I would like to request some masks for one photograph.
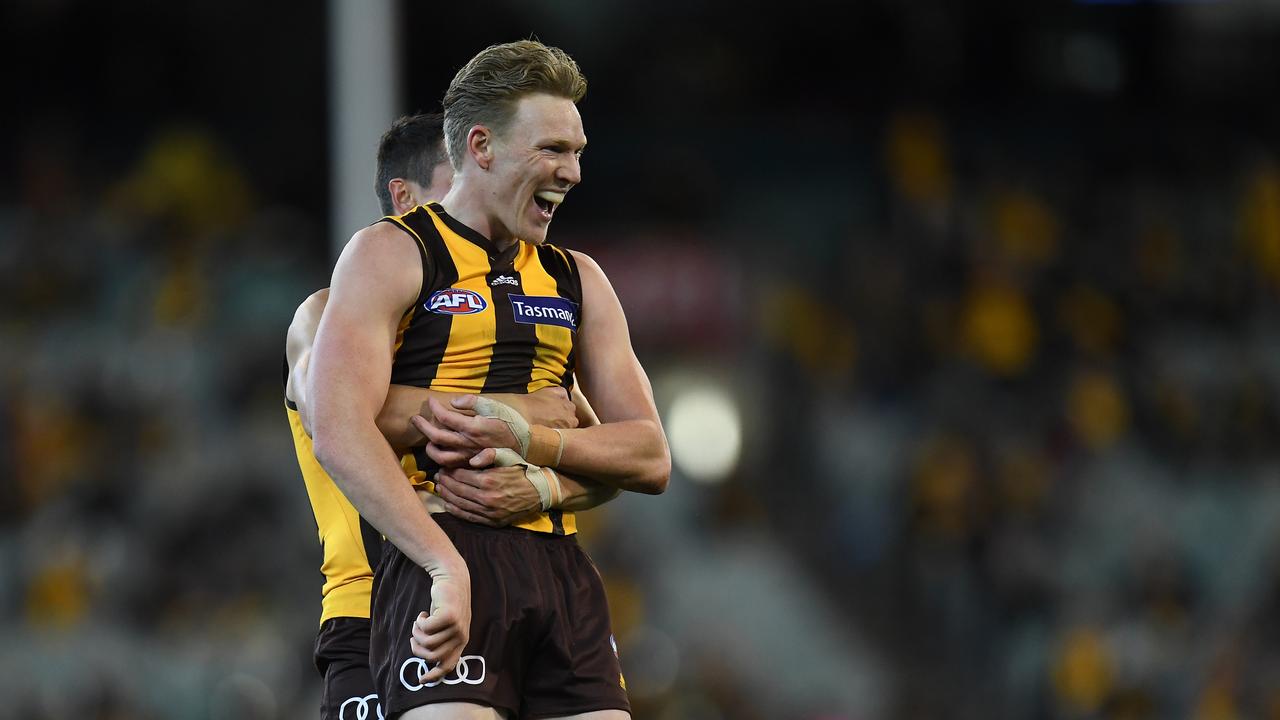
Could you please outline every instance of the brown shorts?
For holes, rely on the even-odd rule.
[[[457,669],[430,688],[418,682],[427,665],[410,652],[411,626],[419,612],[430,610],[430,576],[387,542],[374,577],[370,666],[388,718],[412,708],[436,702],[470,702],[504,710],[515,718],[538,718],[610,709],[629,710],[621,668],[611,631],[607,603],[599,572],[573,536],[558,536],[514,528],[495,529],[472,524],[442,513],[433,516],[467,563],[471,577],[472,615],[470,638]]]
[[[370,620],[361,618],[336,617],[329,619],[322,624],[316,640],[314,655],[315,664],[323,679],[321,720],[376,720],[383,716],[369,667]]]

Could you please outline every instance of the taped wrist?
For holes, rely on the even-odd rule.
[[[559,430],[535,424],[531,428],[529,448],[524,456],[530,463],[540,466],[554,467],[558,466],[562,456],[564,440],[563,435]]]
[[[519,466],[523,468],[525,477],[534,487],[538,494],[542,511],[546,511],[558,505],[563,500],[563,489],[557,474],[551,468],[538,466],[526,461],[510,449],[503,448],[496,451],[495,466],[504,467],[510,467]]]
[[[539,425],[530,425],[516,410],[501,402],[487,397],[478,397],[474,407],[478,415],[500,420],[508,426],[517,441],[519,455],[530,463],[539,466],[558,466],[563,450],[563,434],[558,430]]]

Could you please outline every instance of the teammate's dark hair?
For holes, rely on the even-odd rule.
[[[541,93],[567,98],[576,103],[586,94],[587,82],[575,61],[559,48],[548,46],[534,40],[524,40],[500,45],[490,46],[471,59],[454,77],[444,97],[446,143],[450,159],[455,169],[460,168],[470,129],[477,124],[487,125],[496,132],[503,132],[513,117],[517,102],[525,95]]]
[[[376,192],[384,215],[392,215],[395,211],[388,187],[390,180],[397,178],[414,181],[425,188],[430,185],[434,168],[447,158],[443,143],[443,115],[439,113],[409,115],[398,118],[381,137],[377,153]]]

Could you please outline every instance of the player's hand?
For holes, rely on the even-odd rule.
[[[531,424],[543,425],[547,427],[563,429],[572,429],[578,427],[577,409],[568,392],[561,386],[552,386],[527,394],[492,394],[487,396],[499,401],[513,408]],[[462,409],[466,415],[475,413]]]
[[[477,396],[465,395],[453,399],[448,406],[431,397],[428,401],[433,415],[432,421],[416,414],[410,420],[428,441],[426,452],[431,459],[443,467],[467,467],[474,455],[487,448],[510,448],[519,452],[519,442],[507,423],[497,419],[478,416],[469,416],[458,410],[472,411]]]
[[[461,519],[492,527],[505,526],[541,510],[541,503],[537,489],[525,476],[523,466],[495,467],[482,470],[471,470],[463,468],[441,470],[435,477],[436,494],[445,502],[446,511]]]
[[[412,627],[411,649],[414,655],[428,661],[431,665],[429,670],[419,678],[419,683],[437,682],[455,668],[469,639],[471,616],[471,599],[469,575],[465,572],[459,573],[438,572],[432,573],[431,604],[430,614],[420,613]]]

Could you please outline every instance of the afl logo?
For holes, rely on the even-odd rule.
[[[454,288],[450,288],[435,292],[426,304],[426,308],[434,313],[451,315],[472,314],[480,312],[487,308],[487,303],[483,297],[477,293],[469,290]]]

